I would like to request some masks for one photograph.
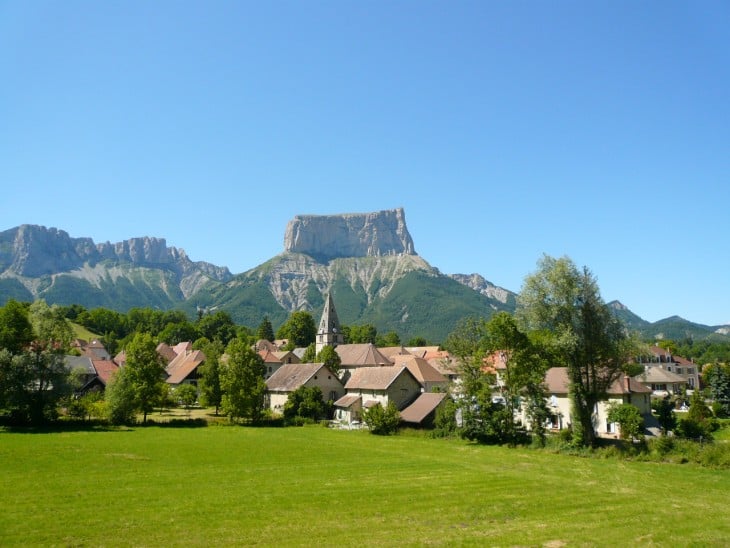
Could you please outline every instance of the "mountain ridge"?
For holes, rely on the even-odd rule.
[[[89,308],[102,306],[123,311],[136,306],[183,309],[192,315],[200,306],[227,309],[238,322],[255,326],[265,314],[276,324],[283,322],[292,310],[319,310],[326,292],[334,291],[343,322],[374,322],[380,330],[393,330],[413,336],[430,336],[434,340],[443,340],[446,327],[465,315],[488,315],[497,310],[515,311],[517,293],[490,283],[480,274],[443,274],[417,254],[406,224],[403,208],[372,213],[318,216],[298,215],[287,224],[283,252],[241,274],[232,274],[228,268],[189,259],[183,249],[167,246],[165,239],[145,236],[114,243],[96,243],[90,238],[72,238],[63,230],[27,224],[0,232],[0,305],[12,298],[20,300],[46,299],[49,303],[80,304]],[[608,304],[629,327],[648,337],[709,336],[726,337],[730,326],[709,326],[671,317],[652,323],[642,319],[617,300]]]

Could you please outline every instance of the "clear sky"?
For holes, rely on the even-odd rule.
[[[195,259],[226,266],[238,274],[282,252],[285,226],[294,215],[352,213],[403,207],[417,253],[444,273],[478,273],[494,283],[517,292],[543,253],[568,257],[594,271],[605,301],[617,299],[649,322],[673,315],[709,325],[730,323],[730,5],[725,1],[378,1],[86,1],[0,0],[0,231],[26,223],[62,228],[72,236],[115,242],[138,236],[160,236]]]

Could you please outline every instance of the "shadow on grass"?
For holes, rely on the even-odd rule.
[[[208,426],[208,421],[203,418],[180,418],[157,422],[148,418],[146,423],[139,422],[122,425],[112,425],[104,421],[93,420],[89,421],[60,420],[42,425],[26,425],[0,421],[0,431],[27,434],[46,434],[64,432],[126,432],[133,431],[138,428],[156,427],[163,428],[199,428]]]

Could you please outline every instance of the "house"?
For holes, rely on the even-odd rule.
[[[302,362],[297,355],[290,351],[271,351],[267,349],[263,349],[258,351],[264,363],[265,369],[265,378],[269,378],[274,373],[284,364],[297,364]]]
[[[311,388],[317,387],[321,390],[324,401],[335,401],[339,399],[345,394],[345,390],[339,378],[322,363],[292,363],[281,365],[266,381],[268,406],[273,412],[281,414],[290,394],[302,386]]]
[[[111,359],[110,355],[103,344],[98,340],[95,339],[87,343],[81,339],[75,339],[75,347],[79,348],[82,355],[88,357],[93,360],[101,359],[106,360]]]
[[[642,415],[649,416],[651,412],[651,404],[650,400],[651,390],[631,377],[622,374],[607,390],[606,398],[598,403],[594,412],[593,422],[596,434],[600,437],[617,437],[618,431],[618,425],[608,422],[607,417],[610,405],[628,403],[636,406]],[[547,372],[545,378],[548,396],[548,408],[551,414],[549,421],[549,428],[556,430],[569,428],[572,422],[572,405],[569,396],[569,380],[567,367],[552,367]]]
[[[446,399],[447,393],[442,393],[424,392],[415,401],[400,412],[401,421],[412,425],[425,426],[432,426],[438,409]]]
[[[416,356],[410,352],[402,346],[394,346],[392,347],[378,347],[378,351],[390,361],[390,362],[395,363],[395,361],[398,357],[409,356]]]
[[[346,394],[334,402],[334,419],[338,421],[351,425],[361,421],[362,403],[362,397],[358,394]]]
[[[165,382],[172,386],[178,386],[182,384],[191,384],[197,386],[199,377],[198,368],[205,363],[205,356],[203,352],[199,350],[193,350],[190,348],[180,353],[169,363],[165,369],[168,376]]]
[[[636,362],[645,367],[658,367],[668,372],[676,374],[685,379],[687,389],[690,394],[695,388],[700,388],[700,367],[693,362],[682,357],[672,355],[671,352],[658,346],[654,345],[648,348],[648,354],[637,358]]]
[[[376,346],[371,343],[361,343],[357,344],[344,344],[338,345],[335,349],[341,360],[340,371],[340,377],[346,382],[355,370],[359,368],[390,366],[392,363],[387,357],[382,354]]]
[[[651,390],[653,396],[662,397],[669,395],[678,395],[686,391],[687,385],[687,379],[671,371],[666,370],[658,366],[650,366],[646,365],[643,373],[638,374],[633,377],[636,381],[642,384]]]
[[[70,371],[76,371],[82,384],[77,394],[84,394],[94,391],[104,391],[113,374],[119,369],[118,365],[111,360],[95,360],[86,356],[65,356],[64,361],[66,368]]]
[[[433,367],[446,378],[447,378],[450,383],[460,383],[460,370],[461,366],[459,360],[446,351],[441,351],[433,354],[426,354],[424,357],[432,367]]]
[[[87,391],[86,386],[97,377],[97,373],[93,365],[92,359],[87,356],[82,356],[64,355],[64,365],[67,371],[73,374],[74,377],[77,378],[81,385],[79,392],[83,393]]]
[[[172,347],[165,343],[163,341],[157,345],[156,350],[165,365],[169,364],[177,355],[177,354]]]
[[[395,366],[406,366],[421,385],[423,392],[433,392],[435,391],[444,392],[448,389],[449,380],[436,369],[425,359],[412,355],[403,356],[403,355],[393,356]]]
[[[345,389],[348,395],[358,395],[362,400],[362,407],[368,408],[379,403],[385,408],[392,401],[400,411],[416,399],[421,392],[421,385],[407,367],[389,365],[380,367],[362,367],[353,369],[350,377],[345,385]]]

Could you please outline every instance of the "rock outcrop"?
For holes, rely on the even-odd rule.
[[[383,256],[407,254],[416,255],[413,242],[406,225],[404,210],[399,208],[370,213],[331,215],[297,215],[288,223],[284,240],[284,247],[286,252],[306,254],[318,260],[326,261],[339,258]]]
[[[0,233],[0,273],[7,271],[18,276],[32,278],[72,271],[107,260],[123,263],[138,267],[165,268],[184,276],[190,275],[194,271],[200,271],[212,279],[224,281],[233,277],[228,269],[203,262],[194,262],[189,259],[183,250],[167,246],[165,238],[154,238],[148,237],[134,238],[113,244],[108,242],[95,244],[91,238],[71,238],[66,231],[34,225],[23,225]]]
[[[493,284],[478,274],[450,274],[449,277],[489,298],[505,304],[515,305],[516,294],[513,292]]]

